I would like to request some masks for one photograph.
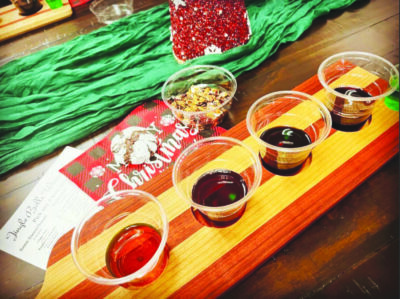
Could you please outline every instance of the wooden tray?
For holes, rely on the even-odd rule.
[[[72,231],[63,236],[54,247],[49,262],[44,282],[39,298],[58,297],[114,297],[118,296],[159,298],[170,297],[183,298],[197,297],[216,297],[233,285],[275,253],[290,240],[344,197],[397,153],[399,144],[398,113],[387,108],[381,100],[376,105],[370,125],[357,132],[348,133],[332,130],[330,136],[314,149],[311,165],[296,176],[288,177],[275,176],[264,170],[261,185],[249,202],[242,218],[235,225],[222,229],[203,227],[196,222],[188,208],[175,192],[171,180],[171,169],[165,175],[159,176],[141,188],[157,196],[165,208],[170,222],[170,231],[168,243],[171,250],[169,263],[165,271],[157,281],[145,288],[131,291],[120,287],[112,287],[97,285],[86,279],[76,268],[70,254],[70,242]],[[224,134],[239,139],[255,149],[256,143],[249,135],[244,121]],[[315,76],[294,89],[312,94],[321,99],[323,95],[318,80]],[[372,77],[370,82],[364,82],[364,88],[376,80]]]
[[[49,7],[47,3],[43,0],[41,2],[43,6],[39,11],[34,14],[27,16],[20,16],[18,9],[14,5],[10,5],[5,7],[0,8],[0,41],[13,37],[44,26],[66,18],[72,15],[72,10],[68,0],[63,0],[63,6],[54,10]]]

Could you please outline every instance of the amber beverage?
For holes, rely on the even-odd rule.
[[[71,244],[72,257],[77,267],[89,280],[99,284],[115,286],[119,285],[129,289],[143,287],[151,283],[161,275],[166,267],[169,255],[168,247],[166,243],[168,235],[168,222],[164,210],[155,197],[148,193],[137,190],[118,191],[99,200],[93,210],[89,212],[75,229],[73,233]]]
[[[147,264],[155,254],[162,240],[162,235],[154,228],[145,224],[134,224],[123,229],[113,238],[108,246],[106,254],[106,264],[111,274],[117,278],[126,276],[137,271]],[[166,248],[158,262],[152,270],[134,283],[128,283],[124,286],[135,286],[137,287],[147,285],[156,279],[163,271],[167,263],[168,257],[168,250]]]

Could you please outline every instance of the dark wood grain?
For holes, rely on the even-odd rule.
[[[398,282],[398,230],[399,161],[397,156],[389,162],[283,249],[272,259],[268,261],[231,290],[227,291],[221,298],[241,298],[245,297],[260,298],[395,298],[399,297]],[[281,46],[277,53],[268,59],[257,68],[238,77],[238,90],[234,104],[223,126],[229,128],[243,120],[249,107],[256,99],[269,92],[291,89],[316,73],[319,63],[325,58],[340,51],[353,50],[372,52],[395,63],[399,63],[399,4],[397,0],[374,0],[370,1],[359,1],[344,11],[333,12],[316,20],[298,41]],[[0,64],[8,61],[66,41],[100,27],[86,5],[79,8],[71,19],[59,22],[0,43]],[[0,226],[6,222],[60,152],[53,154],[21,167],[0,178]],[[0,251],[0,298],[16,296],[22,298],[33,297],[38,293],[45,272]],[[72,145],[84,150],[104,136],[109,128],[104,128],[100,132]],[[135,7],[138,11],[166,1],[158,0],[135,1]]]

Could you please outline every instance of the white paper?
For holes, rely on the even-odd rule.
[[[58,170],[81,154],[81,151],[67,146],[55,162],[40,180],[24,201],[0,231],[0,249],[10,254],[42,269],[46,270],[48,260],[52,249],[58,239],[64,234],[74,227],[88,210],[95,205],[94,201],[67,178],[62,174]]]

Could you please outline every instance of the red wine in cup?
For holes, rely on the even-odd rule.
[[[204,206],[215,207],[219,207],[228,205],[238,201],[244,197],[247,193],[247,186],[242,176],[234,171],[223,169],[219,169],[203,174],[195,184],[192,190],[192,198],[194,202]],[[216,227],[225,227],[237,222],[244,213],[246,205],[244,204],[241,208],[222,220],[212,219],[197,209],[192,207],[193,214],[200,223],[207,226]]]
[[[162,238],[159,232],[154,228],[146,224],[133,224],[123,229],[117,234],[112,239],[108,246],[106,254],[106,263],[107,267],[113,276],[118,278],[126,276],[135,272],[141,268],[153,257],[159,246]],[[168,253],[165,251],[161,256],[159,261],[155,268],[138,281],[134,281],[131,285],[128,282],[127,286],[143,286],[155,280],[162,272],[167,263]]]
[[[367,121],[371,119],[370,116],[365,119],[362,119],[358,122],[351,124],[342,124],[342,117],[338,115],[331,111],[332,123],[332,127],[337,130],[349,132],[359,131],[364,125]],[[334,89],[336,91],[340,93],[345,95],[349,95],[355,97],[361,97],[365,98],[372,97],[368,92],[360,88],[347,86],[345,87],[338,87]],[[336,97],[335,102],[335,112],[341,112],[344,106],[345,99],[341,97]]]
[[[287,126],[278,126],[266,130],[260,135],[260,139],[270,144],[278,147],[289,148],[295,148],[304,146],[308,145],[312,143],[310,136],[304,131],[299,129]],[[286,168],[288,167],[283,168],[277,160],[276,162],[277,151],[273,150],[267,148],[267,152],[270,154],[265,155],[261,160],[263,165],[267,170],[271,172],[279,175],[288,176],[293,175],[297,173],[301,170],[308,159],[299,165],[296,164],[292,167]]]

